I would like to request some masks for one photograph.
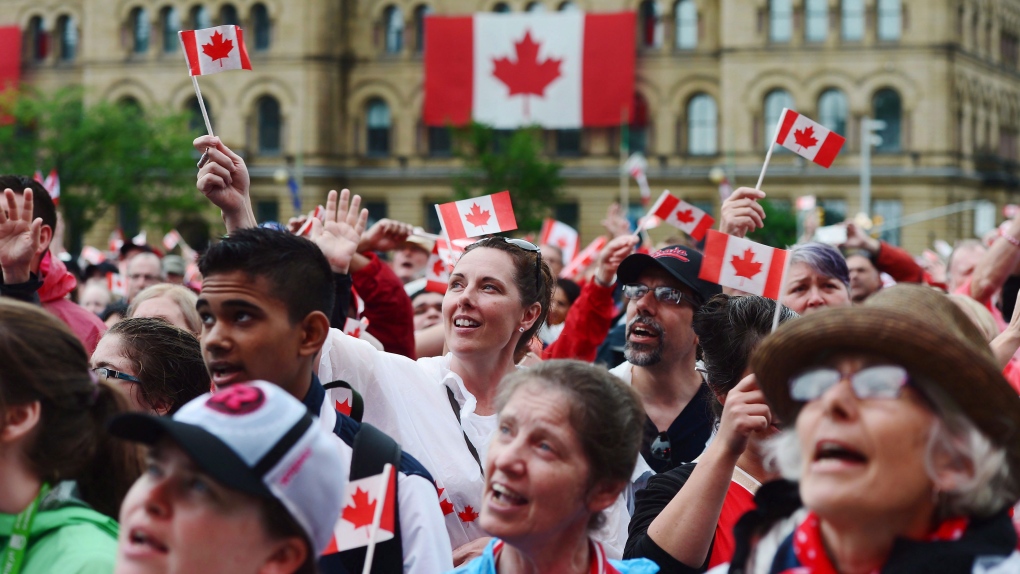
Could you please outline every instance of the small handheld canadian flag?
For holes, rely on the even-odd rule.
[[[119,274],[113,273],[107,273],[107,286],[109,291],[114,295],[120,297],[127,297],[127,283],[126,278]]]
[[[312,211],[296,233],[299,236],[309,236],[311,229],[313,219],[318,219],[323,222],[325,215],[325,208],[320,204]]]
[[[551,245],[560,249],[565,263],[573,260],[579,247],[579,236],[577,231],[573,228],[566,224],[554,219],[546,218],[543,223],[540,235],[540,243],[546,245]]]
[[[396,473],[392,464],[386,464],[381,474],[349,480],[344,490],[344,502],[342,514],[334,527],[334,537],[323,554],[330,554],[372,545],[392,539],[395,531],[395,507]],[[371,536],[374,529],[375,537]]]
[[[164,235],[162,242],[167,251],[171,251],[179,244],[181,240],[181,236],[176,229],[173,229]]]
[[[795,111],[784,108],[780,125],[776,138],[776,142],[803,157],[825,168],[829,168],[838,154],[845,142],[845,137],[841,136]]]
[[[449,281],[450,273],[456,261],[463,252],[463,248],[455,244],[450,248],[444,238],[436,240],[426,266],[426,285],[425,290],[431,292],[445,294]]]
[[[670,224],[686,233],[696,240],[700,241],[715,222],[714,218],[701,209],[674,196],[668,190],[663,192],[652,207],[649,214],[658,218],[665,222]]]
[[[600,236],[594,240],[565,266],[561,272],[560,277],[568,279],[576,279],[578,275],[592,263],[599,252],[607,244],[607,238]]]
[[[745,239],[732,236],[713,230],[709,230],[699,275],[701,279],[750,293],[778,300],[781,293],[783,276],[788,251],[767,246]]]
[[[106,260],[105,254],[97,248],[92,246],[87,245],[82,248],[80,255],[80,258],[84,260],[87,264],[96,265]]]
[[[42,183],[44,187],[48,192],[55,206],[59,205],[60,189],[60,180],[56,169],[54,167]]]
[[[251,64],[244,43],[242,30],[239,26],[224,25],[216,27],[196,30],[180,31],[179,35],[187,61],[190,75],[195,76],[240,69],[251,70]]]
[[[442,227],[451,241],[514,230],[517,226],[508,190],[494,194],[442,204],[436,206]]]

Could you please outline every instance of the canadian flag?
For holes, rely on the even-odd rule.
[[[709,230],[698,278],[750,293],[779,300],[787,255],[787,251],[767,246],[713,230]]]
[[[454,244],[451,249],[444,238],[436,239],[432,252],[426,265],[426,291],[445,294],[449,281],[449,276],[456,261],[463,252],[463,248]]]
[[[805,158],[810,160],[823,167],[829,168],[838,154],[845,142],[845,137],[841,136],[795,111],[784,108],[781,122],[776,138],[776,142]]]
[[[557,247],[562,251],[564,264],[573,260],[579,247],[579,234],[575,229],[566,224],[554,219],[546,218],[543,223],[540,235],[540,243]]]
[[[570,279],[576,279],[578,275],[594,261],[597,255],[606,244],[608,240],[601,235],[594,240],[565,266],[561,272],[559,277]]]
[[[112,273],[107,273],[107,286],[109,291],[114,295],[120,297],[127,297],[127,281],[122,275],[110,272]]]
[[[429,126],[463,125],[473,121],[504,129],[533,125],[557,129],[620,125],[622,112],[631,106],[634,90],[635,68],[635,14],[631,12],[592,14],[577,12],[507,14],[483,13],[458,17],[427,16],[425,23],[424,68],[425,82],[424,120]]]
[[[178,32],[181,41],[191,76],[196,76],[240,69],[251,70],[251,64],[243,40],[243,30],[237,25],[224,25],[218,27]]]
[[[365,546],[370,543],[373,523],[377,522],[378,526],[374,539],[376,543],[392,539],[394,535],[395,525],[395,502],[396,472],[391,464],[386,464],[382,473],[375,475],[349,481],[345,488],[342,514],[334,527],[334,536],[323,554],[331,554]],[[383,501],[382,508],[379,508],[379,501]]]
[[[714,218],[701,209],[674,196],[668,190],[663,192],[652,207],[649,214],[683,231],[699,242],[715,222]]]
[[[60,189],[60,183],[58,174],[56,169],[52,169],[49,174],[42,183],[43,187],[47,190],[55,205],[59,205]]]
[[[182,238],[178,231],[175,228],[164,235],[162,242],[167,251],[173,250],[180,242]]]
[[[122,229],[118,228],[111,232],[108,245],[109,251],[114,252],[119,251],[124,244],[124,235]]]
[[[359,338],[362,330],[368,328],[368,319],[363,317],[358,319],[347,317],[343,329],[344,333],[355,338]]]
[[[299,236],[308,236],[310,233],[313,219],[319,219],[320,221],[324,221],[325,213],[325,208],[320,204],[312,211],[296,233]]]
[[[517,225],[508,190],[494,194],[437,205],[437,209],[442,226],[451,241],[517,229]]]
[[[106,256],[102,251],[95,247],[86,245],[81,249],[80,258],[84,260],[87,264],[96,265],[106,260]]]
[[[328,397],[326,399],[332,402],[336,411],[350,417],[353,407],[353,391],[345,387],[331,387],[326,390]]]
[[[647,162],[643,155],[639,152],[634,152],[628,159],[625,165],[629,175],[635,179],[639,187],[642,205],[647,205],[650,200],[651,192],[648,182],[646,173],[647,167]]]

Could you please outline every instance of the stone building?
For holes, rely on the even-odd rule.
[[[320,201],[329,188],[349,187],[365,197],[373,214],[429,226],[432,203],[450,197],[450,177],[458,168],[446,129],[426,127],[421,120],[423,22],[428,14],[537,10],[634,11],[638,13],[636,94],[628,144],[647,154],[652,188],[667,189],[717,213],[719,198],[709,172],[721,166],[739,186],[755,184],[779,110],[789,106],[847,136],[848,143],[832,168],[826,171],[790,153],[776,152],[762,188],[781,204],[806,193],[817,195],[829,221],[858,212],[862,118],[874,117],[887,123],[872,154],[872,212],[889,219],[971,199],[989,199],[1000,205],[1015,200],[1020,122],[1020,1],[1011,0],[443,0],[0,0],[0,25],[18,24],[23,30],[23,79],[44,89],[70,84],[83,84],[88,98],[194,110],[197,104],[175,31],[234,22],[244,27],[254,71],[222,74],[199,79],[217,134],[246,157],[254,178],[252,191],[260,217],[285,219],[292,214],[283,171],[298,178],[306,205]],[[608,203],[620,197],[620,128],[547,132],[547,152],[563,164],[566,183],[564,203],[554,208],[560,218],[578,225],[585,241],[597,234]],[[951,241],[974,233],[971,211],[904,227],[885,236],[916,252],[938,237]]]

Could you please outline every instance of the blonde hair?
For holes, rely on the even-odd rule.
[[[148,287],[135,296],[128,309],[126,318],[134,317],[139,305],[144,301],[161,297],[169,299],[175,303],[180,309],[187,325],[187,330],[197,337],[201,334],[202,325],[201,320],[196,308],[198,298],[196,294],[189,289],[179,285],[163,283]]]

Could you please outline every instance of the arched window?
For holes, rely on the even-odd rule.
[[[254,36],[255,42],[254,46],[256,51],[265,51],[270,48],[271,40],[271,24],[268,11],[265,5],[261,3],[256,3],[251,10],[252,27],[254,30]]]
[[[792,39],[793,17],[792,0],[770,0],[769,5],[769,40],[772,42],[788,42]]]
[[[826,39],[829,25],[828,0],[806,0],[805,5],[805,40],[812,42],[821,42]]]
[[[526,7],[525,11],[527,12],[536,13],[545,11],[545,6],[541,2],[535,1],[531,1]]]
[[[117,102],[118,107],[136,113],[134,114],[142,115],[144,114],[144,110],[140,102],[132,96],[122,96]]]
[[[676,28],[675,32],[676,36],[675,42],[678,49],[693,49],[697,47],[698,39],[698,18],[697,7],[694,0],[678,0],[675,5],[674,9]]]
[[[837,89],[828,89],[821,94],[818,101],[818,112],[819,122],[828,129],[846,137],[846,124],[848,112],[848,104],[847,99],[844,93]]]
[[[688,155],[715,155],[717,151],[717,106],[713,97],[707,94],[697,94],[688,101],[687,110]]]
[[[148,51],[151,32],[147,10],[141,7],[136,7],[131,12],[131,19],[133,46],[133,52],[140,54]]]
[[[206,127],[199,102],[196,97],[192,97],[185,106],[185,111],[188,115],[188,122],[189,130],[196,134],[206,134]],[[213,112],[207,100],[205,103],[207,113],[209,114],[211,123],[213,119]]]
[[[902,24],[902,9],[900,0],[879,0],[877,8],[878,12],[878,27],[877,31],[879,40],[892,41],[900,39]]]
[[[28,27],[28,32],[26,40],[27,44],[27,53],[30,59],[37,62],[44,60],[48,54],[49,50],[49,39],[48,34],[45,29],[45,24],[42,16],[35,16],[30,19]]]
[[[179,15],[175,7],[167,6],[161,10],[161,21],[163,53],[174,53],[179,49],[180,43],[177,32],[181,30],[181,24]]]
[[[425,19],[432,11],[431,7],[424,5],[419,5],[414,9],[415,33],[415,49],[416,53],[420,53],[424,50],[425,28]]]
[[[240,21],[237,9],[233,4],[224,4],[220,10],[220,25],[240,25]]]
[[[190,12],[190,22],[194,29],[202,29],[212,27],[212,23],[208,9],[202,5],[194,5]]]
[[[843,40],[852,41],[859,41],[863,39],[865,26],[865,15],[864,0],[842,0],[841,9],[841,33]]]
[[[499,2],[493,7],[493,12],[498,13],[510,13],[511,10],[508,4],[504,2]]]
[[[400,52],[403,47],[404,25],[404,20],[401,9],[394,5],[387,6],[383,13],[383,22],[385,33],[385,51],[390,54],[395,54]]]
[[[784,108],[793,108],[793,100],[791,95],[786,91],[782,89],[776,89],[769,92],[764,99],[764,127],[763,136],[766,147],[776,135],[779,119]]]
[[[900,95],[894,89],[884,88],[875,93],[873,100],[873,117],[877,120],[885,122],[885,127],[877,133],[882,137],[882,143],[876,147],[876,151],[893,152],[901,151],[901,129],[902,107]]]
[[[563,12],[579,12],[580,10],[576,3],[570,0],[566,0],[559,5],[558,11]]]
[[[281,115],[279,101],[269,95],[260,97],[256,104],[258,137],[258,152],[267,155],[275,155],[280,153],[282,148],[281,143]]]
[[[647,102],[641,94],[635,92],[632,104],[631,119],[628,129],[627,147],[630,152],[645,152],[647,148],[649,116],[649,112]]]
[[[653,48],[661,46],[662,33],[661,28],[661,12],[657,0],[643,0],[640,5],[638,14],[639,22],[639,46],[645,48]]]
[[[367,143],[366,150],[369,156],[384,156],[390,154],[390,132],[392,121],[388,105],[381,98],[372,98],[367,105]]]
[[[59,54],[59,59],[66,62],[72,61],[76,58],[78,45],[78,30],[75,22],[71,16],[67,15],[61,15],[57,21],[57,33],[60,41]]]

